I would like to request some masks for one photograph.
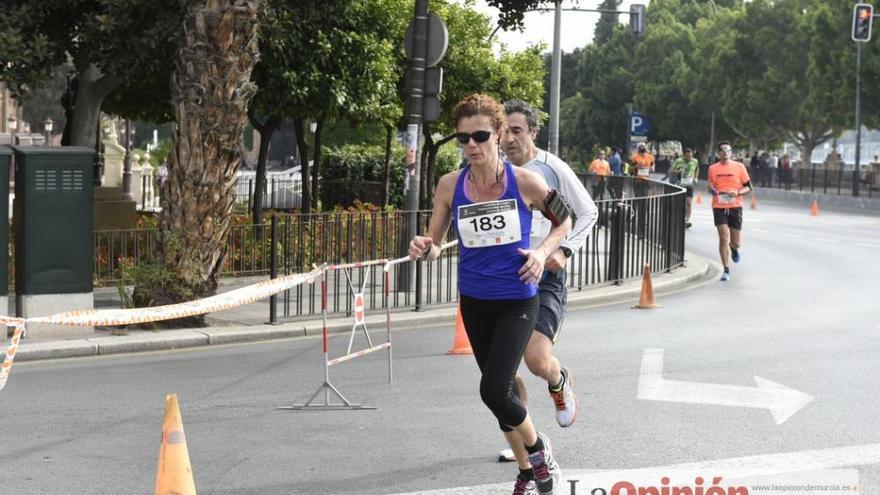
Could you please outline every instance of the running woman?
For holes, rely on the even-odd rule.
[[[545,261],[557,248],[571,229],[570,208],[558,192],[550,190],[541,176],[502,160],[499,145],[506,131],[506,121],[502,105],[488,95],[475,94],[460,101],[452,112],[459,140],[469,165],[440,177],[434,196],[434,206],[427,236],[414,236],[409,247],[409,255],[413,260],[422,257],[432,260],[439,256],[441,245],[451,222],[458,233],[459,255],[459,287],[461,315],[481,374],[480,393],[482,400],[495,416],[512,449],[525,454],[516,458],[519,470],[513,491],[515,495],[528,493],[535,485],[541,494],[552,494],[560,481],[560,473],[553,456],[549,439],[536,431],[525,405],[517,394],[514,378],[535,324],[539,306],[537,286],[544,272]],[[543,243],[530,250],[529,241],[532,224],[532,212],[536,209],[544,212],[553,224]]]
[[[717,228],[719,240],[719,253],[724,270],[720,280],[725,282],[730,280],[729,259],[736,263],[740,261],[741,234],[743,218],[743,196],[752,191],[749,174],[743,163],[732,160],[732,148],[727,141],[719,143],[719,161],[710,166],[708,172],[708,189],[712,196],[712,203],[714,222]]]

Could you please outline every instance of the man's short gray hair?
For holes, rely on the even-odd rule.
[[[539,131],[538,113],[530,104],[518,99],[513,99],[505,102],[504,107],[505,112],[508,116],[513,113],[521,113],[525,116],[530,131]]]

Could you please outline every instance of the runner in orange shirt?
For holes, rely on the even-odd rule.
[[[589,172],[595,175],[594,182],[592,189],[592,198],[596,200],[601,199],[604,194],[606,183],[606,177],[611,175],[611,171],[610,166],[605,157],[605,150],[600,150],[596,159],[592,161],[589,167]]]
[[[637,153],[633,154],[630,160],[635,167],[633,174],[640,179],[648,179],[650,173],[654,171],[655,167],[655,163],[654,156],[647,152],[645,144],[640,143],[637,149]]]
[[[633,165],[633,174],[637,178],[633,182],[633,190],[635,198],[646,198],[649,194],[649,174],[654,171],[654,156],[648,152],[645,143],[638,143],[637,152],[631,156],[630,160]],[[636,226],[639,237],[643,236],[646,229],[648,213],[648,200],[644,199],[636,199],[633,204],[636,215]]]
[[[752,191],[749,174],[743,163],[731,160],[732,150],[729,142],[720,142],[719,147],[719,161],[710,166],[708,172],[708,188],[712,196],[712,207],[719,238],[719,252],[724,270],[720,280],[724,282],[730,280],[729,259],[736,263],[740,261],[741,234],[743,214],[742,210],[743,202],[743,196]]]

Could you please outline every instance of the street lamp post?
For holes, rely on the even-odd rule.
[[[93,186],[98,187],[102,186],[103,170],[103,159],[101,137],[102,128],[101,127],[101,117],[99,112],[96,128],[96,139],[95,146],[96,152],[93,164]]]
[[[46,141],[45,146],[48,147],[50,146],[51,135],[54,125],[53,121],[49,116],[43,123],[46,136]]]
[[[132,186],[131,181],[132,177],[131,168],[131,146],[133,131],[130,119],[125,119],[125,133],[123,169],[122,180],[122,199],[127,200],[133,200],[134,196],[132,192]]]
[[[8,127],[10,131],[11,135],[11,145],[17,145],[16,138],[16,132],[18,123],[16,118],[13,116],[8,117]]]

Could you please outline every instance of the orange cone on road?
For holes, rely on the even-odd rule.
[[[810,215],[815,217],[819,215],[819,211],[818,204],[816,199],[814,199],[811,206]]]
[[[644,266],[642,285],[641,289],[640,300],[638,304],[632,307],[634,309],[653,309],[663,307],[655,303],[651,278],[650,265],[646,264]]]
[[[757,209],[756,195],[753,193],[752,192],[751,197],[750,209],[753,210]]]
[[[162,436],[157,471],[155,495],[196,495],[190,460],[184,434],[181,417],[176,394],[171,394],[166,396]]]
[[[702,194],[698,192],[694,201],[695,204],[702,204]]]
[[[456,314],[456,320],[454,340],[453,347],[446,353],[449,355],[457,355],[474,354],[470,344],[461,315],[460,304]]]

